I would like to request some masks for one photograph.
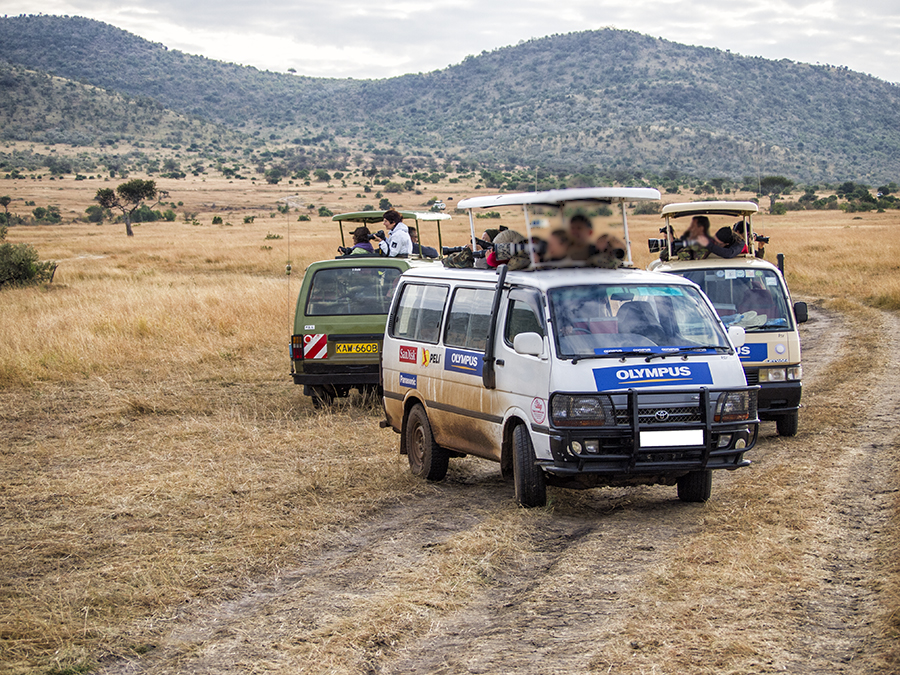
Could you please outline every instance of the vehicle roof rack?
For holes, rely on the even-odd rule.
[[[666,231],[672,231],[670,220],[686,216],[711,215],[721,215],[741,218],[743,223],[744,239],[748,251],[744,256],[749,257],[756,257],[756,243],[751,236],[752,232],[752,216],[760,211],[757,203],[750,201],[698,201],[696,202],[666,204],[661,211],[661,217],[666,219]],[[668,252],[670,260],[672,256],[672,237],[667,237]]]
[[[342,213],[333,215],[332,221],[339,223],[339,229],[341,236],[341,247],[346,246],[342,223],[346,222],[366,224],[381,223],[387,210],[371,210]],[[440,222],[451,219],[450,215],[445,213],[428,211],[424,212],[404,210],[397,210],[402,219],[416,221],[415,226],[421,252],[422,240],[418,225],[419,221],[428,222],[437,222],[438,244],[439,258],[442,247],[442,240]],[[422,258],[421,253],[410,257]]]

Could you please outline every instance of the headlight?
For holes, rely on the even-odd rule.
[[[783,382],[792,380],[799,381],[802,376],[802,367],[798,365],[796,366],[768,368],[759,368],[759,382]]]
[[[614,425],[615,421],[610,397],[604,396],[576,396],[559,394],[553,396],[551,400],[551,417],[555,426],[595,426]]]
[[[756,417],[756,391],[740,391],[738,392],[723,392],[718,398],[716,405],[714,419],[717,422],[726,422],[745,421]]]

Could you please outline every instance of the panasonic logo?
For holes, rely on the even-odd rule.
[[[625,382],[631,380],[640,380],[666,378],[691,377],[692,373],[690,368],[686,366],[658,366],[660,367],[642,368],[620,369],[616,371],[616,376],[619,381]]]

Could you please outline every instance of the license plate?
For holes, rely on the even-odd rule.
[[[341,343],[336,344],[335,351],[336,354],[375,354],[379,353],[379,348],[378,343]]]
[[[645,431],[640,431],[640,446],[645,448],[650,447],[681,446],[696,446],[704,444],[704,432],[700,429],[694,430]]]

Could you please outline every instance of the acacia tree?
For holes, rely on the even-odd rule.
[[[773,207],[777,197],[791,188],[795,184],[792,180],[783,176],[765,176],[761,178],[759,185],[759,191],[760,195],[768,195],[770,200],[770,209]]]
[[[8,226],[9,222],[9,216],[8,207],[11,202],[11,197],[7,196],[2,196],[4,197],[0,197],[0,203],[3,207],[5,212],[5,222]]]
[[[119,185],[115,190],[109,188],[99,188],[94,199],[104,208],[109,209],[117,208],[122,211],[126,226],[126,236],[133,236],[131,224],[131,218],[134,212],[142,205],[145,200],[156,198],[158,192],[154,181],[150,180],[135,179]]]

